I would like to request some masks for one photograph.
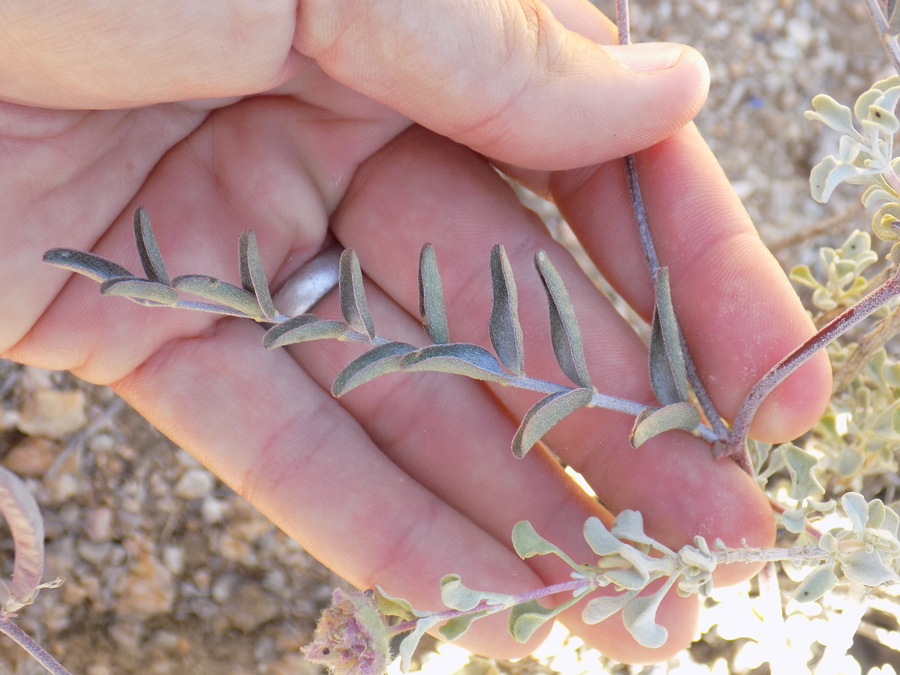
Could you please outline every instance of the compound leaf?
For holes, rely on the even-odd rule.
[[[526,413],[514,437],[512,444],[513,453],[517,458],[521,458],[557,423],[576,410],[590,404],[593,392],[589,389],[578,388],[548,395],[537,402]]]
[[[143,269],[149,280],[167,285],[171,283],[159,249],[158,244],[152,229],[147,211],[144,207],[138,207],[134,213],[133,222],[135,241]]]
[[[690,432],[698,426],[701,420],[699,412],[693,404],[688,402],[679,402],[657,409],[647,408],[638,415],[631,433],[630,439],[632,446],[636,448],[655,436],[674,429],[679,429]]]
[[[171,283],[175,289],[190,293],[242,313],[257,320],[263,319],[263,315],[255,296],[248,291],[210,276],[200,275],[183,275],[173,279]]]
[[[432,371],[463,375],[473,379],[500,382],[505,382],[507,377],[503,372],[497,359],[489,352],[480,346],[468,343],[455,343],[431,345],[412,351],[401,359],[400,366],[403,370]]]
[[[241,279],[243,288],[254,295],[265,319],[274,320],[277,314],[269,289],[262,264],[254,231],[248,229],[242,232],[239,241],[239,260]]]
[[[509,261],[502,245],[498,244],[492,248],[490,261],[492,284],[492,305],[489,325],[491,342],[501,362],[511,371],[521,377],[524,373],[524,353],[523,334],[518,315],[517,291]]]
[[[391,342],[378,346],[366,352],[349,363],[336,377],[332,386],[332,394],[336,397],[340,397],[352,389],[379,376],[401,370],[400,361],[403,356],[415,350],[414,346],[401,342]]]
[[[347,249],[342,252],[340,260],[339,283],[339,289],[341,312],[347,322],[356,332],[366,335],[371,339],[375,339],[375,333],[373,321],[368,309],[363,285],[361,268],[356,253],[351,249]]]
[[[431,244],[425,244],[420,253],[418,276],[419,298],[419,308],[424,328],[434,343],[443,344],[450,342],[449,331],[442,285],[437,264],[434,248]]]
[[[142,305],[157,306],[174,306],[178,301],[178,296],[176,292],[171,286],[161,283],[144,279],[132,278],[113,278],[102,283],[100,287],[101,295],[121,296]]]
[[[263,344],[266,349],[270,350],[290,344],[325,339],[337,339],[342,337],[349,327],[341,321],[323,319],[313,314],[302,314],[275,325],[266,332],[263,339]]]
[[[586,364],[583,348],[583,341],[572,304],[561,278],[544,251],[540,249],[535,257],[535,263],[548,296],[552,345],[557,360],[562,370],[570,379],[581,387],[590,389],[592,387]]]
[[[133,276],[127,269],[116,263],[101,256],[87,252],[64,248],[54,248],[45,252],[43,256],[44,261],[57,267],[81,274],[97,282],[103,281],[115,278],[133,278]]]

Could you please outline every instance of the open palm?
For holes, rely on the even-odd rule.
[[[575,557],[591,558],[579,532],[586,516],[640,508],[650,534],[676,548],[696,534],[764,546],[773,535],[765,496],[732,462],[715,462],[704,442],[672,433],[632,451],[627,440],[632,420],[613,412],[579,412],[545,439],[561,459],[587,476],[604,506],[582,494],[543,447],[517,462],[508,445],[533,396],[437,374],[390,375],[335,400],[327,393],[333,376],[359,351],[346,345],[317,343],[268,352],[261,348],[262,326],[235,319],[140,307],[121,299],[101,299],[91,282],[41,265],[42,252],[56,246],[91,250],[137,271],[130,221],[135,206],[146,206],[171,273],[200,273],[236,282],[238,234],[253,227],[273,289],[332,238],[359,253],[378,332],[417,345],[426,341],[418,323],[415,266],[421,244],[432,242],[442,269],[453,340],[488,344],[489,250],[503,242],[516,272],[529,375],[560,380],[549,344],[543,292],[530,259],[544,247],[568,284],[587,344],[588,364],[600,392],[651,402],[644,345],[497,174],[495,166],[557,202],[599,268],[641,314],[648,316],[654,300],[631,219],[619,155],[643,149],[637,160],[660,256],[671,272],[676,307],[699,368],[722,414],[732,414],[754,379],[811,332],[808,320],[696,131],[686,124],[703,101],[706,83],[703,61],[689,50],[676,54],[669,69],[642,73],[650,54],[635,46],[637,70],[624,67],[596,43],[610,41],[610,23],[582,0],[480,3],[334,2],[156,2],[112,9],[70,0],[35,12],[16,1],[0,10],[0,214],[0,277],[3,285],[0,354],[110,385],[165,433],[196,456],[323,562],[362,588],[376,584],[426,610],[439,608],[438,578],[454,571],[472,587],[518,593],[557,580],[562,570],[548,561],[519,561],[508,542],[512,525],[522,518]],[[768,440],[789,440],[814,423],[828,395],[828,364],[818,358],[785,382],[762,410],[754,433]],[[672,637],[663,651],[637,647],[615,618],[594,627],[569,624],[592,645],[619,660],[656,660],[691,641],[696,601],[674,597],[659,612]],[[499,619],[485,620],[461,640],[468,648],[499,656],[522,655]],[[327,296],[315,310],[324,316],[338,316],[336,298]],[[723,570],[722,582],[746,577],[753,569]]]

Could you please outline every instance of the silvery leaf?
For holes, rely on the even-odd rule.
[[[54,248],[45,252],[42,259],[49,264],[81,274],[95,281],[100,282],[115,278],[135,278],[128,270],[120,265],[101,256],[87,252],[64,248]]]
[[[422,249],[420,254],[418,276],[420,314],[425,329],[433,342],[439,344],[444,344],[450,342],[448,324],[442,286],[433,245],[427,243]]]
[[[562,371],[575,383],[581,387],[590,389],[592,386],[588,372],[583,349],[583,341],[572,304],[561,278],[545,252],[541,250],[535,255],[535,263],[544,286],[549,302],[551,337],[554,353]]]
[[[375,347],[353,360],[337,375],[332,386],[332,395],[339,397],[356,387],[382,375],[401,370],[400,361],[403,356],[415,350],[414,346],[399,342],[391,342]]]
[[[783,455],[786,461],[792,484],[790,495],[792,499],[801,501],[815,494],[824,493],[824,489],[815,476],[817,461],[811,454],[792,444],[787,444],[783,450]]]
[[[579,388],[548,395],[533,405],[526,413],[513,439],[512,446],[513,453],[517,458],[521,458],[557,423],[573,412],[590,404],[593,395],[590,389]]]
[[[632,446],[636,448],[655,436],[671,430],[678,429],[690,432],[698,427],[701,421],[699,412],[693,404],[688,402],[679,402],[654,410],[645,415],[646,408],[637,418],[631,433],[630,439]]]
[[[859,138],[859,132],[854,128],[852,120],[852,113],[849,107],[842,105],[829,95],[819,94],[811,100],[816,111],[806,111],[805,116],[809,119],[818,121],[841,133],[855,138]]]
[[[460,611],[468,611],[473,609],[483,602],[493,605],[509,606],[515,602],[515,596],[499,593],[470,589],[462,583],[459,575],[449,574],[440,579],[440,589],[442,602],[449,608]]]
[[[651,382],[658,399],[665,405],[689,400],[689,387],[685,362],[680,336],[680,332],[672,301],[668,269],[662,266],[657,273],[656,284],[656,306],[654,311],[650,347],[650,370]]]
[[[810,185],[813,198],[822,203],[827,202],[835,188],[843,181],[872,172],[854,165],[841,163],[834,156],[828,155],[814,167],[810,175]]]
[[[239,256],[240,274],[243,288],[255,296],[263,315],[267,319],[274,319],[277,315],[262,265],[254,232],[248,229],[241,234],[239,241]]]
[[[638,596],[632,599],[624,608],[622,612],[622,618],[626,628],[640,645],[650,648],[658,648],[664,645],[668,636],[668,631],[662,626],[656,623],[656,614],[662,600],[669,588],[672,580],[668,581],[658,591],[648,596]]]
[[[637,595],[638,591],[628,591],[618,593],[614,595],[597,597],[590,600],[585,607],[582,613],[582,619],[586,624],[591,625],[598,623],[613,615],[620,610]]]
[[[478,380],[505,382],[507,378],[495,357],[485,349],[477,345],[466,343],[428,345],[409,353],[401,359],[400,365],[403,370],[432,371],[463,375]]]
[[[368,309],[363,285],[361,269],[357,255],[352,249],[345,249],[341,255],[340,262],[339,285],[340,304],[343,317],[356,332],[367,336],[371,339],[375,339],[375,333],[373,321]]]
[[[865,499],[860,493],[850,492],[844,494],[841,498],[841,506],[847,516],[850,520],[852,525],[852,529],[857,536],[862,537],[868,520],[868,505]]]
[[[818,600],[835,587],[839,580],[832,570],[832,566],[828,564],[822,564],[811,572],[799,585],[794,593],[794,598],[799,602],[809,602]]]
[[[558,556],[577,572],[581,569],[579,565],[559,548],[539,535],[529,521],[518,521],[514,527],[512,533],[512,542],[516,553],[523,560],[536,555],[543,555],[552,554]]]
[[[157,241],[153,232],[147,210],[143,207],[139,207],[134,211],[133,222],[134,234],[137,248],[143,269],[149,280],[166,285],[170,285],[170,279],[159,250]]]
[[[491,251],[492,305],[489,325],[491,342],[501,362],[511,371],[521,377],[524,373],[524,352],[523,335],[518,315],[517,290],[510,265],[503,246],[498,244]]]
[[[487,615],[487,611],[481,612],[474,612],[455,617],[442,625],[438,630],[442,639],[446,641],[451,642],[457,639],[466,633],[472,622]]]
[[[340,339],[348,329],[347,325],[341,321],[323,319],[313,314],[302,314],[275,325],[266,332],[263,338],[263,346],[269,350],[296,343],[325,339]]]
[[[864,549],[860,549],[845,557],[841,556],[842,568],[845,576],[852,581],[871,587],[875,587],[888,582],[900,582],[900,576],[884,563],[877,550],[868,551]]]
[[[203,275],[182,275],[172,280],[172,285],[175,289],[193,294],[237,311],[257,320],[262,319],[263,315],[255,296],[244,289],[212,277]]]
[[[518,642],[523,643],[527,642],[538,628],[551,619],[581,600],[584,595],[584,591],[561,604],[551,608],[544,607],[536,600],[531,600],[514,606],[510,612],[509,623],[509,632]]]
[[[147,306],[174,306],[178,301],[178,296],[176,292],[171,286],[164,284],[144,279],[130,278],[113,278],[102,283],[100,287],[101,294],[105,295],[126,297],[136,303]]]

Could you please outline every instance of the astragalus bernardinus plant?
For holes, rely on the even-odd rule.
[[[900,582],[900,516],[892,506],[894,483],[885,480],[884,499],[863,495],[864,482],[897,470],[895,455],[900,435],[900,365],[884,345],[900,328],[896,299],[900,293],[900,160],[892,157],[893,138],[900,126],[895,110],[900,94],[900,75],[878,81],[849,108],[824,94],[814,98],[808,117],[840,133],[836,153],[823,159],[810,174],[813,198],[825,202],[842,182],[864,186],[863,204],[878,207],[870,226],[878,239],[895,242],[883,271],[864,276],[880,260],[867,233],[854,230],[841,248],[820,251],[826,277],[818,279],[807,266],[795,267],[791,278],[812,289],[818,332],[779,361],[751,388],[730,425],[714,406],[686,345],[672,299],[669,269],[659,262],[645,213],[634,158],[625,158],[626,174],[643,251],[654,286],[655,304],[649,332],[649,380],[658,403],[652,405],[603,393],[602,378],[590,372],[584,352],[585,339],[565,284],[548,252],[534,251],[534,268],[547,297],[550,345],[565,383],[529,376],[518,304],[539,299],[520,297],[503,243],[496,244],[485,262],[485,290],[493,299],[487,327],[491,345],[452,341],[438,264],[439,250],[425,242],[418,264],[419,310],[429,344],[420,347],[396,338],[370,313],[361,266],[353,250],[344,250],[335,262],[341,318],[280,312],[271,295],[253,231],[245,230],[237,246],[239,271],[234,284],[202,274],[169,275],[144,207],[134,211],[134,230],[142,275],[92,253],[62,248],[46,251],[45,261],[96,280],[103,295],[120,296],[149,307],[176,307],[246,318],[269,326],[262,343],[269,350],[301,342],[336,339],[370,347],[342,369],[331,390],[337,398],[377,377],[404,371],[436,371],[540,393],[511,438],[511,453],[521,459],[556,425],[578,409],[599,408],[634,417],[630,440],[634,452],[659,433],[690,434],[703,440],[720,461],[734,461],[768,493],[782,534],[776,548],[733,547],[701,537],[675,551],[646,533],[641,512],[623,509],[611,523],[592,516],[583,523],[583,537],[594,556],[578,560],[553,543],[552,533],[539,532],[524,519],[511,532],[513,549],[522,558],[553,555],[568,567],[568,576],[551,585],[515,595],[470,588],[450,569],[439,583],[445,611],[424,612],[378,588],[354,593],[337,590],[304,654],[340,674],[378,675],[398,656],[406,670],[418,641],[427,630],[454,641],[477,619],[507,611],[509,632],[522,643],[561,612],[579,604],[583,621],[592,625],[617,614],[636,641],[647,647],[661,647],[669,636],[656,614],[666,593],[709,595],[716,567],[737,563],[764,563],[765,585],[778,599],[775,566],[780,561],[797,581],[793,598],[816,602],[841,583],[849,588],[843,616],[848,626],[845,643],[829,645],[830,657],[843,656],[864,608],[867,592]],[[774,446],[748,439],[752,419],[767,395],[814,354],[826,346],[836,372],[834,399],[817,428],[801,441]],[[900,10],[869,0],[876,25],[896,65]],[[627,8],[620,2],[620,36],[627,42]],[[867,333],[857,327],[872,314],[883,320]]]

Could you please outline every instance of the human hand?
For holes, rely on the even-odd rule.
[[[695,359],[721,412],[731,415],[756,378],[812,331],[805,314],[695,130],[685,125],[705,98],[706,70],[699,56],[687,49],[663,72],[640,72],[620,66],[609,54],[649,56],[645,46],[606,51],[595,43],[612,41],[611,25],[590,5],[581,1],[469,3],[338,2],[193,4],[160,1],[99,11],[81,2],[57,2],[42,11],[20,2],[0,8],[0,200],[0,276],[4,284],[0,349],[5,357],[110,384],[160,429],[196,456],[318,558],[361,588],[377,584],[425,609],[438,609],[437,580],[458,572],[469,586],[512,593],[558,581],[559,568],[542,561],[524,563],[510,550],[509,531],[521,518],[573,555],[591,560],[579,532],[586,517],[605,512],[575,488],[546,451],[536,449],[520,462],[508,452],[515,425],[534,397],[442,375],[392,375],[333,401],[327,387],[354,351],[346,345],[312,344],[266,353],[260,346],[262,327],[235,320],[143,308],[120,300],[100,300],[91,282],[39,267],[42,251],[56,246],[89,249],[137,270],[129,216],[136,205],[147,206],[170,271],[235,279],[237,235],[248,226],[255,230],[273,289],[320,249],[329,232],[360,255],[377,328],[393,338],[420,344],[414,269],[420,245],[433,242],[442,270],[453,339],[487,344],[487,259],[491,245],[503,242],[517,273],[528,373],[553,380],[561,377],[550,353],[543,293],[529,260],[545,247],[568,284],[586,340],[588,363],[600,391],[650,402],[644,346],[490,167],[484,156],[558,204],[600,269],[642,315],[649,316],[653,295],[632,224],[619,156],[640,149],[639,170],[661,259],[671,270],[676,306]],[[762,492],[732,462],[714,462],[705,443],[672,433],[634,450],[626,442],[632,420],[603,410],[574,415],[546,438],[562,459],[585,475],[610,510],[641,509],[649,534],[676,548],[696,534],[764,546],[772,540],[771,514]],[[792,439],[816,420],[828,395],[828,364],[820,357],[783,383],[760,413],[754,435],[770,440]],[[666,648],[650,652],[634,644],[615,617],[593,628],[569,620],[570,628],[613,658],[635,661],[663,659],[693,638],[696,600],[673,597],[658,615],[671,632]],[[531,648],[512,643],[502,619],[479,622],[460,642],[481,653],[511,657]],[[338,316],[334,296],[315,308],[322,316]],[[752,569],[725,569],[718,580],[745,578]]]

